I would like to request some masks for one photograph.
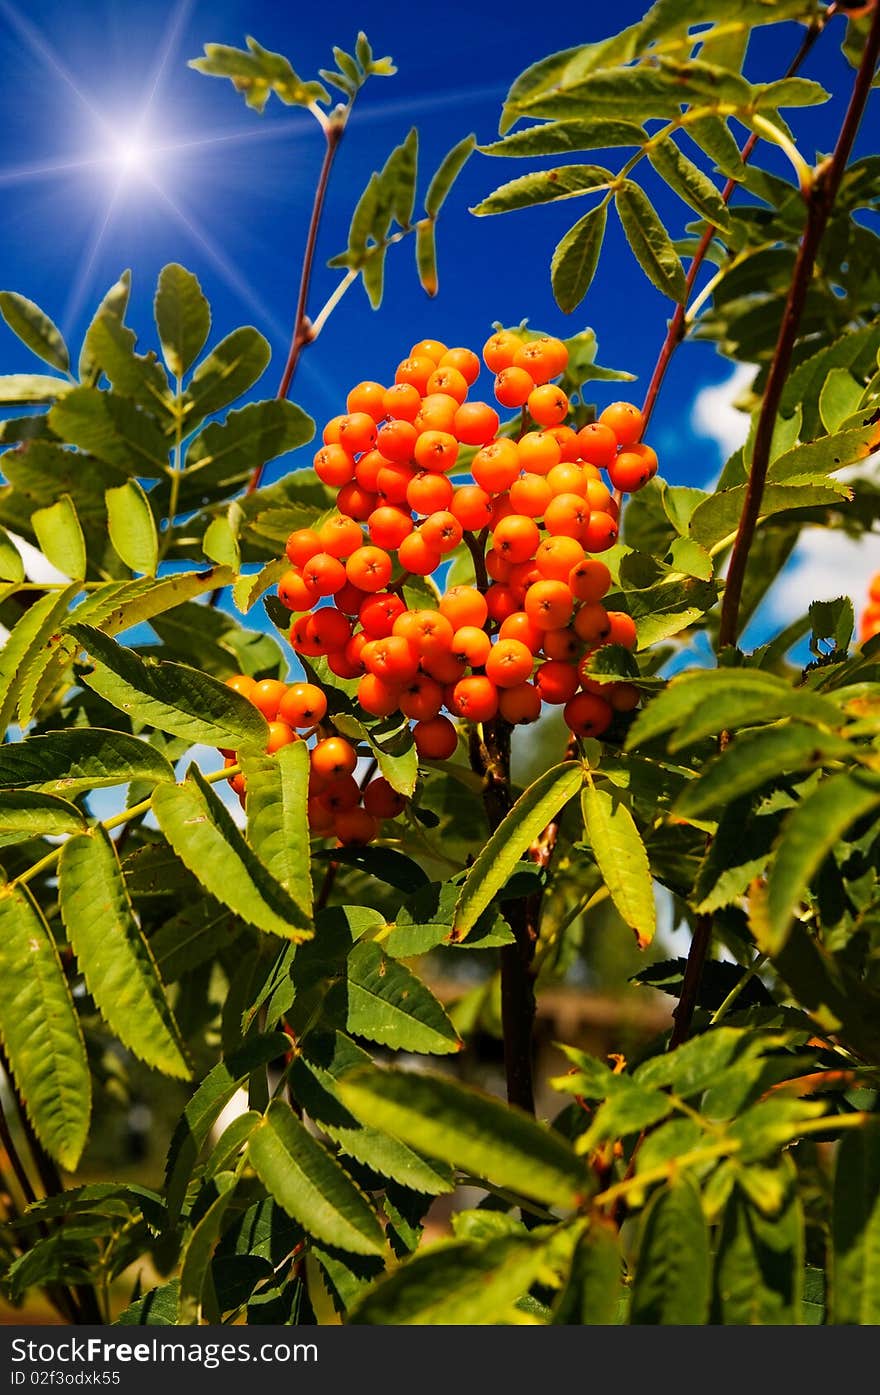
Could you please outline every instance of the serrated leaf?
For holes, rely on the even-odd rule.
[[[644,129],[635,122],[614,119],[597,118],[592,120],[557,121],[533,126],[514,132],[495,142],[477,147],[482,154],[510,157],[576,153],[580,151],[628,146],[640,147],[647,137]]]
[[[213,519],[205,531],[202,540],[202,551],[211,560],[238,570],[241,560],[241,554],[237,534],[229,518],[225,516]]]
[[[352,1112],[370,1126],[382,1129],[414,1148],[489,1181],[545,1203],[569,1207],[577,1206],[591,1191],[590,1177],[566,1141],[521,1111],[479,1091],[472,1090],[439,1075],[370,1067],[346,1073],[338,1082],[339,1093]]]
[[[531,1236],[503,1236],[483,1244],[467,1240],[444,1241],[413,1257],[390,1275],[379,1280],[354,1306],[347,1319],[351,1324],[406,1325],[496,1324],[508,1319],[515,1302],[527,1292],[544,1267],[550,1240],[545,1233]]]
[[[510,875],[514,867],[541,831],[556,817],[568,801],[580,790],[583,780],[583,768],[579,762],[564,762],[547,771],[521,795],[479,854],[467,874],[456,906],[454,932],[457,939],[464,939]]]
[[[78,365],[79,376],[84,385],[92,386],[97,382],[103,367],[95,345],[90,340],[91,331],[99,320],[111,317],[122,322],[127,308],[130,294],[131,275],[130,270],[125,270],[117,281],[108,290],[100,303],[83,342]]]
[[[774,459],[768,470],[768,483],[783,484],[818,484],[827,476],[842,468],[867,459],[875,447],[876,425],[870,424],[843,430],[808,443],[794,446]]]
[[[858,410],[864,390],[862,383],[855,378],[848,368],[841,367],[830,370],[822,387],[819,399],[819,411],[822,423],[827,432],[832,433],[838,430],[844,421]]]
[[[714,227],[724,231],[730,227],[730,215],[718,190],[709,178],[679,150],[672,137],[667,137],[648,147],[649,161],[656,171],[676,194]]]
[[[844,757],[853,750],[850,743],[839,737],[796,723],[742,733],[720,755],[701,769],[699,778],[687,784],[675,804],[675,812],[686,817],[702,814],[716,806],[723,807],[742,796],[751,793],[770,781]]]
[[[106,831],[98,825],[87,833],[76,834],[65,843],[60,860],[60,910],[67,933],[89,991],[102,1016],[120,1041],[147,1065],[175,1078],[188,1079],[191,1073],[185,1049],[149,944],[136,920],[114,845]]]
[[[177,263],[170,263],[163,267],[159,275],[154,302],[154,312],[161,345],[166,364],[175,378],[181,379],[196,358],[206,342],[211,324],[210,308],[197,279],[193,274]]]
[[[803,688],[792,688],[789,683],[767,672],[749,669],[696,670],[674,678],[639,714],[629,733],[626,745],[628,750],[668,733],[678,733],[668,741],[670,750],[678,750],[717,732],[790,716],[805,722],[834,728],[840,725],[840,713],[833,703]]]
[[[210,1271],[210,1264],[214,1249],[219,1240],[226,1212],[233,1197],[237,1180],[234,1174],[219,1172],[211,1183],[213,1199],[191,1232],[182,1252],[176,1325],[197,1325],[203,1319],[219,1323],[220,1317]]]
[[[347,973],[347,1028],[349,1032],[393,1049],[429,1054],[446,1054],[460,1050],[462,1043],[442,1006],[423,982],[402,963],[385,955],[380,945],[372,941],[364,941],[355,946],[348,958]]]
[[[830,1321],[834,1324],[868,1326],[880,1323],[880,1132],[872,1120],[863,1129],[848,1132],[838,1145],[835,1168],[832,1219],[832,1260],[830,1290]]]
[[[320,1240],[356,1254],[381,1255],[385,1249],[383,1233],[377,1218],[366,1197],[342,1167],[308,1131],[285,1102],[275,1099],[269,1106],[261,1124],[251,1135],[248,1145],[248,1157],[255,1171],[276,1201],[311,1234]]]
[[[14,627],[0,653],[0,737],[4,733],[12,718],[23,680],[32,662],[38,661],[54,633],[62,626],[70,602],[79,589],[75,584],[59,592],[48,592],[34,602]],[[4,761],[9,749],[4,747]]]
[[[110,541],[121,560],[134,571],[154,576],[158,561],[158,538],[154,516],[142,487],[135,479],[117,488],[106,491],[105,497],[107,508]]]
[[[12,581],[18,583],[24,580],[25,570],[22,556],[9,535],[4,529],[0,528],[0,582]]]
[[[613,176],[608,169],[597,165],[574,164],[532,172],[501,185],[471,210],[477,217],[507,212],[578,196],[608,185]]]
[[[205,571],[180,573],[159,579],[141,578],[123,583],[111,583],[105,588],[98,588],[71,613],[71,623],[87,622],[99,629],[106,635],[114,636],[145,621],[150,621],[206,592],[226,586],[233,580],[234,574],[229,568],[215,567]]]
[[[77,833],[85,829],[85,817],[78,808],[67,801],[54,796],[23,790],[0,792],[0,843],[27,836],[37,837]]]
[[[64,494],[53,505],[34,511],[30,518],[40,549],[51,564],[68,577],[78,580],[84,579],[87,566],[85,540],[75,506],[69,495]]]
[[[174,1217],[180,1212],[190,1177],[200,1150],[207,1138],[216,1119],[251,1073],[264,1067],[272,1060],[282,1056],[289,1047],[289,1038],[279,1032],[249,1038],[233,1053],[210,1070],[190,1099],[176,1127],[170,1143],[166,1163],[166,1192],[169,1210]]]
[[[688,135],[714,162],[720,171],[729,178],[738,179],[743,175],[744,169],[737,143],[723,118],[709,114],[693,120],[689,119],[685,128]]]
[[[0,404],[8,406],[47,404],[54,402],[73,390],[73,385],[67,380],[47,375],[29,374],[0,375]]]
[[[165,417],[169,428],[173,418],[173,400],[169,391],[167,376],[152,351],[145,355],[138,355],[135,351],[137,341],[135,333],[124,325],[117,314],[108,309],[97,315],[89,328],[84,346],[84,356],[91,366],[90,372],[80,372],[85,386],[94,386],[103,372],[115,392],[138,403],[150,412]]]
[[[78,728],[29,738],[25,741],[4,745],[0,772],[0,789],[33,788],[46,792],[70,795],[87,790],[129,783],[133,780],[157,783],[174,780],[173,770],[164,756],[144,741],[122,732],[92,728]]]
[[[652,1199],[645,1211],[632,1291],[631,1323],[635,1325],[699,1325],[707,1322],[709,1308],[711,1263],[708,1228],[698,1193],[686,1178],[681,1177],[659,1191]]]
[[[81,1028],[56,945],[43,916],[25,888],[0,887],[0,1033],[17,1087],[41,1144],[69,1172],[76,1167],[87,1139],[91,1106],[91,1083]]]
[[[216,746],[264,747],[267,739],[267,725],[261,713],[243,698],[218,680],[186,665],[165,661],[143,660],[133,650],[117,644],[92,625],[70,625],[70,632],[94,660],[94,668],[84,676],[84,681],[109,702],[133,718],[191,741]]]
[[[77,446],[125,475],[162,478],[168,469],[169,443],[155,421],[129,399],[112,392],[81,386],[73,388],[49,410],[49,425],[61,440]]]
[[[554,1325],[612,1325],[617,1322],[622,1289],[622,1272],[623,1264],[617,1228],[597,1215],[579,1239],[573,1254],[570,1271],[554,1305],[552,1321]]]
[[[636,258],[648,278],[659,291],[678,303],[683,304],[687,294],[685,275],[681,262],[669,236],[649,200],[639,186],[630,181],[625,181],[615,194],[615,204],[625,235]]]
[[[800,1201],[793,1186],[783,1209],[777,1217],[765,1217],[747,1199],[738,1186],[725,1206],[715,1266],[715,1287],[712,1322],[728,1325],[787,1325],[801,1322],[801,1293],[803,1281],[803,1218]]]
[[[291,401],[274,399],[250,404],[227,414],[222,422],[213,422],[206,426],[187,448],[185,469],[179,481],[179,503],[181,512],[213,501],[215,497],[223,497],[248,480],[255,468],[303,445],[313,438],[315,426],[313,419]]]
[[[571,313],[583,299],[595,275],[607,223],[607,205],[603,203],[590,211],[569,230],[556,246],[551,262],[551,283],[558,306],[566,313]]]
[[[269,562],[255,574],[242,574],[232,588],[232,596],[235,606],[242,614],[246,614],[259,598],[276,583],[290,566],[286,557]]]
[[[241,928],[240,923],[226,907],[220,905],[211,897],[204,895],[187,905],[151,933],[150,943],[162,980],[167,983],[173,983],[189,970],[205,962],[233,943]]]
[[[308,914],[263,865],[248,845],[222,802],[193,765],[182,785],[166,785],[154,792],[153,807],[159,826],[181,860],[215,898],[260,930],[297,942],[312,936],[311,923]]]
[[[236,90],[242,93],[248,106],[262,113],[271,91],[286,105],[310,106],[319,101],[330,102],[330,96],[319,82],[302,80],[283,55],[264,49],[251,36],[247,37],[248,50],[243,50],[222,44],[210,43],[204,45],[205,56],[191,61],[189,65],[204,74],[229,78]]]
[[[689,528],[691,537],[707,549],[714,548],[726,540],[731,543],[738,527],[746,494],[746,485],[721,490],[698,505],[691,517]],[[759,518],[763,520],[794,509],[809,508],[838,504],[850,494],[848,487],[829,481],[823,484],[768,485],[763,492]]]
[[[640,949],[651,943],[656,929],[656,913],[651,872],[644,844],[630,812],[616,790],[611,790],[588,783],[581,790],[581,802],[586,834],[606,887],[617,910],[627,925],[635,931]]]
[[[429,218],[436,218],[459,174],[476,146],[476,138],[472,133],[459,141],[444,157],[430,182],[425,198],[425,211]]]
[[[186,430],[191,431],[200,420],[232,403],[251,387],[263,374],[271,356],[270,346],[264,336],[252,327],[246,326],[234,331],[220,342],[196,368],[182,400],[182,408]]]
[[[3,291],[0,295],[0,313],[7,324],[20,340],[40,358],[63,373],[67,373],[70,366],[69,354],[61,332],[53,322],[34,302],[15,292]]]
[[[152,1289],[131,1303],[116,1317],[114,1325],[161,1326],[175,1325],[178,1313],[179,1278],[174,1278],[165,1284]]]
[[[308,798],[309,754],[305,742],[296,740],[272,755],[249,755],[243,758],[242,767],[246,780],[247,836],[258,857],[277,881],[291,893],[307,916],[312,912],[312,887],[310,867],[310,839],[306,807]]]
[[[773,954],[784,945],[796,911],[813,878],[836,843],[857,820],[873,812],[880,804],[880,778],[867,772],[832,774],[800,802],[785,820],[768,873],[766,897],[762,915],[766,943]]]

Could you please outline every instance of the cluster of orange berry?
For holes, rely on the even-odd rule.
[[[362,381],[347,395],[347,412],[328,421],[313,465],[320,480],[336,490],[336,512],[318,527],[294,531],[285,548],[291,566],[278,585],[279,600],[296,616],[289,635],[294,650],[307,659],[323,656],[334,675],[357,682],[356,697],[363,711],[380,719],[398,713],[413,723],[413,739],[421,759],[448,759],[458,746],[454,717],[478,723],[499,717],[510,724],[534,722],[545,703],[562,706],[566,725],[578,737],[599,736],[611,725],[615,711],[631,711],[640,700],[631,683],[600,684],[590,677],[587,658],[604,643],[636,647],[636,627],[631,617],[601,604],[611,585],[611,571],[599,557],[618,537],[619,495],[640,489],[658,470],[656,453],[641,441],[644,419],[636,406],[618,401],[578,431],[568,423],[570,399],[556,382],[567,366],[568,350],[561,340],[500,331],[482,349],[500,407],[523,409],[516,434],[489,403],[467,399],[482,367],[474,352],[423,339],[397,368],[393,385]],[[316,785],[310,816],[315,833],[334,832],[341,841],[369,841],[369,819],[393,816],[387,789],[344,808]],[[407,579],[438,574],[463,543],[472,557],[475,584],[452,585],[433,605],[411,610],[403,596]],[[314,726],[318,687],[297,684],[270,711],[258,689],[249,694],[269,719],[294,731],[300,715]],[[319,782],[326,774],[314,755],[339,738],[328,737],[314,747],[311,769]],[[308,713],[291,694],[308,691]]]
[[[859,634],[859,643],[864,644],[875,635],[880,634],[880,571],[874,575],[869,585],[869,598],[868,603],[863,610],[861,616]]]
[[[308,815],[310,828],[317,836],[334,836],[343,844],[364,845],[376,838],[383,820],[396,817],[405,809],[406,801],[382,776],[371,779],[363,788],[356,779],[357,752],[350,742],[340,736],[319,736],[327,710],[327,697],[317,685],[304,682],[289,684],[273,679],[256,680],[246,675],[234,675],[226,681],[229,686],[253,703],[267,719],[269,731],[266,753],[272,754],[291,742],[319,735],[310,751]],[[229,782],[243,804],[246,796],[245,776],[240,772],[230,777]],[[222,750],[227,767],[237,764],[235,751]]]

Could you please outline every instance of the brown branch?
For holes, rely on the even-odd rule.
[[[676,306],[669,323],[666,336],[654,368],[642,407],[642,412],[646,426],[650,419],[661,387],[674,352],[686,336],[686,307],[695,282],[717,230],[710,224],[704,231],[696,248],[686,276],[684,301]],[[817,15],[807,30],[799,48],[785,73],[786,78],[794,75],[802,65],[829,21],[837,10],[837,4],[832,2],[822,14]],[[759,139],[759,135],[753,131],[746,142],[741,153],[742,163],[747,163]],[[732,178],[726,182],[721,194],[722,201],[727,206],[739,181]]]

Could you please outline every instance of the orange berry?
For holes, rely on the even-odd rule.
[[[435,473],[443,473],[453,469],[458,453],[458,442],[454,435],[446,431],[436,430],[427,430],[420,433],[416,441],[413,453],[416,464],[423,470]]]
[[[397,504],[401,505],[405,502],[407,489],[413,477],[413,472],[409,465],[393,463],[382,466],[379,470],[377,476],[377,484],[378,496],[384,504]]]
[[[267,754],[272,754],[286,745],[299,739],[295,731],[284,720],[276,720],[269,723],[269,732],[266,750]]]
[[[541,580],[530,586],[526,594],[524,608],[530,620],[539,630],[553,630],[561,628],[568,624],[573,610],[573,598],[570,589],[564,582],[556,580]]]
[[[345,566],[345,572],[350,582],[364,591],[374,593],[385,589],[393,571],[391,558],[385,550],[375,546],[364,545],[351,554]]]
[[[581,457],[584,461],[601,468],[607,468],[615,458],[618,447],[617,437],[609,425],[600,421],[590,423],[579,430],[577,436]]]
[[[295,683],[288,688],[279,705],[278,712],[279,718],[293,727],[304,727],[311,726],[323,720],[327,710],[327,699],[322,690],[314,684],[306,683]]]
[[[490,548],[485,556],[485,563],[487,574],[492,580],[507,583],[510,577],[511,563],[494,548]]]
[[[418,431],[423,432],[431,430],[449,433],[453,432],[456,415],[460,405],[453,396],[438,392],[429,394],[424,397],[419,411],[413,424]]]
[[[423,339],[413,346],[410,352],[410,358],[429,358],[435,365],[439,363],[448,351],[447,346],[440,341],[429,339]]]
[[[367,784],[363,793],[363,807],[372,817],[380,819],[395,818],[404,810],[407,802],[406,798],[391,786],[384,777],[377,777]]]
[[[499,415],[489,404],[477,401],[463,403],[455,413],[452,430],[457,439],[464,444],[480,446],[484,445],[494,438],[499,426]]]
[[[322,525],[319,532],[322,550],[338,559],[346,557],[363,544],[362,531],[354,519],[338,514]]]
[[[331,811],[321,801],[318,796],[312,796],[308,799],[307,808],[307,814],[310,831],[317,836],[329,835],[333,831],[334,823],[334,817]]]
[[[453,367],[441,365],[437,367],[428,380],[427,389],[429,394],[440,393],[453,397],[459,404],[463,403],[467,395],[468,384],[463,374]]]
[[[598,559],[583,557],[571,570],[567,580],[577,600],[588,602],[596,602],[606,595],[611,585],[611,574],[607,566]]]
[[[508,615],[502,622],[499,629],[499,640],[515,639],[525,645],[534,656],[542,646],[544,634],[532,621],[524,610],[518,610]]]
[[[338,445],[340,441],[340,432],[344,414],[340,414],[330,419],[325,426],[322,433],[322,440],[324,444],[331,445]]]
[[[301,529],[294,532],[288,537],[285,550],[289,560],[294,567],[301,567],[314,555],[324,549],[317,531],[310,529]]]
[[[454,488],[450,480],[444,475],[439,475],[427,470],[423,470],[413,477],[407,485],[406,501],[416,513],[426,515],[447,509],[451,504],[454,493]]]
[[[329,652],[325,657],[330,671],[339,677],[348,680],[358,678],[362,673],[362,667],[359,661],[350,660],[347,655],[348,644],[342,650]]]
[[[237,674],[231,676],[225,680],[225,684],[240,695],[250,700],[256,685],[256,680],[247,675]]]
[[[575,494],[582,498],[587,498],[588,480],[579,464],[565,462],[553,467],[548,473],[546,479],[552,495],[569,494]]]
[[[600,480],[586,477],[586,497],[592,513],[605,512],[611,514],[613,505],[611,493],[605,484]]]
[[[537,425],[548,427],[562,424],[569,411],[569,400],[566,394],[558,387],[548,383],[532,389],[527,401],[527,410]]]
[[[513,563],[521,563],[533,557],[540,541],[540,532],[533,519],[513,514],[499,521],[493,533],[493,545],[500,555]]]
[[[342,846],[366,846],[377,836],[379,829],[378,821],[360,807],[339,812],[334,818],[333,831]]]
[[[456,683],[451,696],[451,709],[459,717],[474,722],[485,722],[494,717],[498,709],[498,694],[496,685],[487,677],[482,675],[474,675],[461,679]]]
[[[564,342],[554,337],[543,336],[526,342],[517,351],[514,357],[514,365],[527,370],[537,385],[548,383],[553,378],[563,373],[568,363],[569,353]]]
[[[524,682],[518,685],[503,689],[499,693],[499,710],[502,717],[512,725],[520,725],[529,724],[537,720],[541,713],[542,700],[538,689],[530,682]]]
[[[464,675],[467,665],[451,652],[440,651],[432,654],[422,656],[420,665],[423,671],[444,685],[453,684]]]
[[[300,572],[292,569],[283,574],[278,584],[278,596],[283,605],[292,612],[303,612],[311,609],[320,598],[319,594],[306,584]]]
[[[270,721],[274,721],[277,716],[280,703],[287,691],[287,685],[275,679],[264,679],[257,682],[249,695],[249,699],[258,710]]]
[[[383,398],[384,415],[401,420],[413,422],[421,406],[421,391],[409,383],[401,382],[389,387],[385,392]]]
[[[564,424],[547,429],[553,435],[560,447],[562,461],[566,463],[572,463],[581,461],[580,447],[577,434],[571,426]]]
[[[571,493],[562,493],[554,497],[547,506],[544,517],[544,527],[549,534],[568,536],[581,542],[586,546],[584,534],[590,519],[589,503],[578,495]]]
[[[613,487],[623,493],[634,493],[643,487],[651,477],[649,466],[642,458],[624,450],[608,468],[609,478]]]
[[[512,366],[502,370],[495,378],[494,391],[496,398],[503,407],[510,408],[518,408],[526,404],[535,386],[534,381],[525,369]]]
[[[378,547],[389,550],[396,550],[405,537],[412,531],[413,523],[411,516],[408,512],[393,505],[382,505],[371,514],[367,521],[371,541]]]
[[[608,697],[613,709],[619,712],[631,712],[639,705],[641,698],[640,690],[632,684],[626,683],[616,683],[606,686],[610,689]]]
[[[640,441],[644,427],[644,419],[640,410],[629,402],[616,402],[611,404],[600,413],[599,422],[612,430],[619,444],[626,446]]]
[[[535,556],[536,571],[545,579],[569,582],[570,574],[584,559],[584,550],[577,538],[561,534],[546,538],[540,543]]]
[[[648,466],[651,477],[655,476],[659,468],[659,461],[656,453],[652,447],[643,442],[637,442],[629,445],[625,448],[627,453],[639,456]]]
[[[404,716],[412,720],[431,720],[438,715],[443,704],[443,689],[440,683],[424,673],[419,673],[401,688],[398,707]]]
[[[413,645],[420,656],[449,651],[452,645],[453,635],[453,628],[449,619],[437,610],[423,609],[418,611],[410,612],[406,611],[395,620],[393,634],[404,636],[409,643]]]
[[[353,456],[370,449],[376,444],[377,434],[377,426],[373,416],[365,412],[353,412],[343,417],[339,427],[340,445]]]
[[[379,428],[376,441],[377,448],[386,459],[398,464],[409,464],[412,459],[414,447],[419,433],[413,422],[401,419],[392,419]]]
[[[357,483],[353,481],[341,488],[337,496],[337,507],[340,512],[353,519],[363,522],[373,510],[378,502],[376,493],[367,490]]]
[[[607,642],[610,631],[610,623],[609,614],[599,602],[587,602],[580,606],[575,616],[574,623],[574,629],[579,638],[589,645],[594,647]]]
[[[581,650],[581,644],[575,631],[570,627],[564,627],[559,629],[547,631],[543,637],[543,650],[548,660],[561,661],[571,663],[576,660]]]
[[[564,705],[573,698],[578,688],[578,677],[576,669],[569,663],[563,661],[549,660],[538,667],[535,677],[535,682],[543,701],[553,705]]]
[[[497,643],[493,646],[485,664],[486,675],[497,687],[502,688],[517,686],[531,677],[534,661],[534,656],[531,650],[518,639],[499,639]]]
[[[492,503],[490,494],[477,485],[464,485],[455,490],[449,509],[466,530],[477,532],[489,523],[492,515]]]
[[[318,776],[322,776],[328,780],[334,780],[345,775],[353,775],[357,762],[357,756],[354,747],[346,740],[340,737],[330,737],[317,742],[311,753],[310,763],[312,768]]]
[[[403,540],[398,550],[399,563],[404,570],[415,575],[429,575],[437,569],[441,560],[441,554],[422,534],[422,530],[414,530]]]
[[[446,351],[440,359],[438,365],[441,369],[445,367],[451,367],[458,371],[465,380],[467,387],[473,386],[479,376],[481,367],[479,357],[469,349],[460,347],[455,347]]]
[[[440,613],[448,619],[455,630],[465,626],[483,627],[488,615],[488,607],[485,597],[474,587],[460,585],[450,588],[441,598],[439,604]]]
[[[418,670],[419,662],[419,654],[415,646],[402,635],[392,633],[391,636],[371,642],[364,646],[362,657],[368,671],[381,678],[390,685],[400,686],[414,678]]]
[[[618,535],[618,526],[616,520],[609,514],[605,512],[596,512],[591,515],[580,536],[585,549],[590,552],[599,552],[607,550],[616,542]]]
[[[458,740],[456,728],[447,717],[438,716],[430,720],[417,722],[413,728],[412,734],[418,755],[423,759],[449,759],[457,749]]]
[[[341,561],[327,552],[319,552],[310,558],[303,568],[303,579],[307,587],[318,596],[326,596],[334,594],[346,584],[346,570]]]
[[[355,808],[360,802],[361,792],[356,780],[349,774],[344,774],[331,780],[319,797],[320,802],[334,814]]]
[[[492,335],[483,346],[483,359],[490,371],[497,374],[506,368],[512,366],[516,352],[521,347],[522,343],[520,336],[511,331],[501,330]]]
[[[538,430],[523,434],[518,443],[521,464],[523,469],[538,475],[546,475],[562,458],[561,446],[555,436],[548,431]]]
[[[314,456],[313,465],[318,478],[326,485],[337,488],[346,484],[353,479],[355,472],[355,460],[341,444],[332,444],[323,446]]]
[[[495,583],[488,588],[486,595],[486,600],[491,618],[500,624],[520,608],[520,598],[513,588],[504,583]]]
[[[406,612],[405,602],[398,594],[381,592],[372,595],[363,602],[359,610],[359,620],[366,635],[372,639],[384,638],[391,634],[397,618]]]
[[[566,724],[575,735],[582,738],[597,737],[603,734],[611,724],[613,713],[611,706],[605,699],[590,693],[577,693],[563,708],[563,718]]]
[[[310,657],[316,657],[322,655],[324,651],[322,647],[309,633],[309,628],[312,618],[311,614],[304,614],[299,617],[291,628],[289,636],[289,641],[297,653]]]
[[[376,422],[383,420],[387,413],[384,404],[385,387],[380,383],[369,380],[364,380],[351,389],[346,400],[346,406],[348,414],[367,414]]]
[[[490,493],[499,493],[509,489],[520,473],[520,465],[518,449],[514,442],[505,438],[499,438],[479,450],[472,461],[471,472],[477,485]]]
[[[442,510],[428,516],[421,527],[421,532],[426,544],[439,552],[441,556],[455,549],[462,540],[463,532],[462,525],[450,511]]]
[[[510,502],[509,493],[503,492],[493,498],[491,507],[490,530],[494,530],[503,519],[514,514],[515,510]]]
[[[536,519],[542,517],[546,507],[553,495],[551,488],[544,477],[539,474],[529,473],[514,481],[510,488],[509,496],[511,505],[517,514]]]
[[[469,625],[461,627],[455,631],[452,641],[452,651],[455,656],[463,660],[472,668],[481,668],[485,663],[492,647],[490,638],[486,631],[475,626]]]
[[[635,649],[637,645],[637,630],[635,622],[628,613],[616,611],[608,611],[609,631],[606,639],[607,643],[619,644],[629,649]]]
[[[399,364],[395,374],[395,383],[400,384],[404,383],[412,386],[418,390],[420,394],[425,394],[427,383],[436,366],[434,359],[422,354],[405,359]]]
[[[372,715],[380,717],[388,716],[397,710],[401,686],[387,682],[382,678],[372,673],[365,673],[360,679],[357,690],[357,699],[363,709]]]
[[[341,650],[351,636],[351,620],[334,606],[323,606],[310,615],[304,628],[307,640],[323,654]]]

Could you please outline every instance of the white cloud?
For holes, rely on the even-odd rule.
[[[751,382],[754,376],[754,368],[747,365],[738,365],[726,379],[719,383],[703,387],[695,396],[691,412],[691,428],[694,434],[707,437],[716,443],[722,464],[745,442],[749,425],[749,415],[736,409],[734,402]],[[708,488],[713,481],[707,481]]]
[[[852,598],[858,616],[866,601],[869,582],[880,566],[880,552],[875,537],[857,541],[836,530],[811,528],[804,531],[788,565],[773,587],[768,600],[768,610],[774,622],[782,626],[803,615],[813,600],[829,600],[846,595]]]

